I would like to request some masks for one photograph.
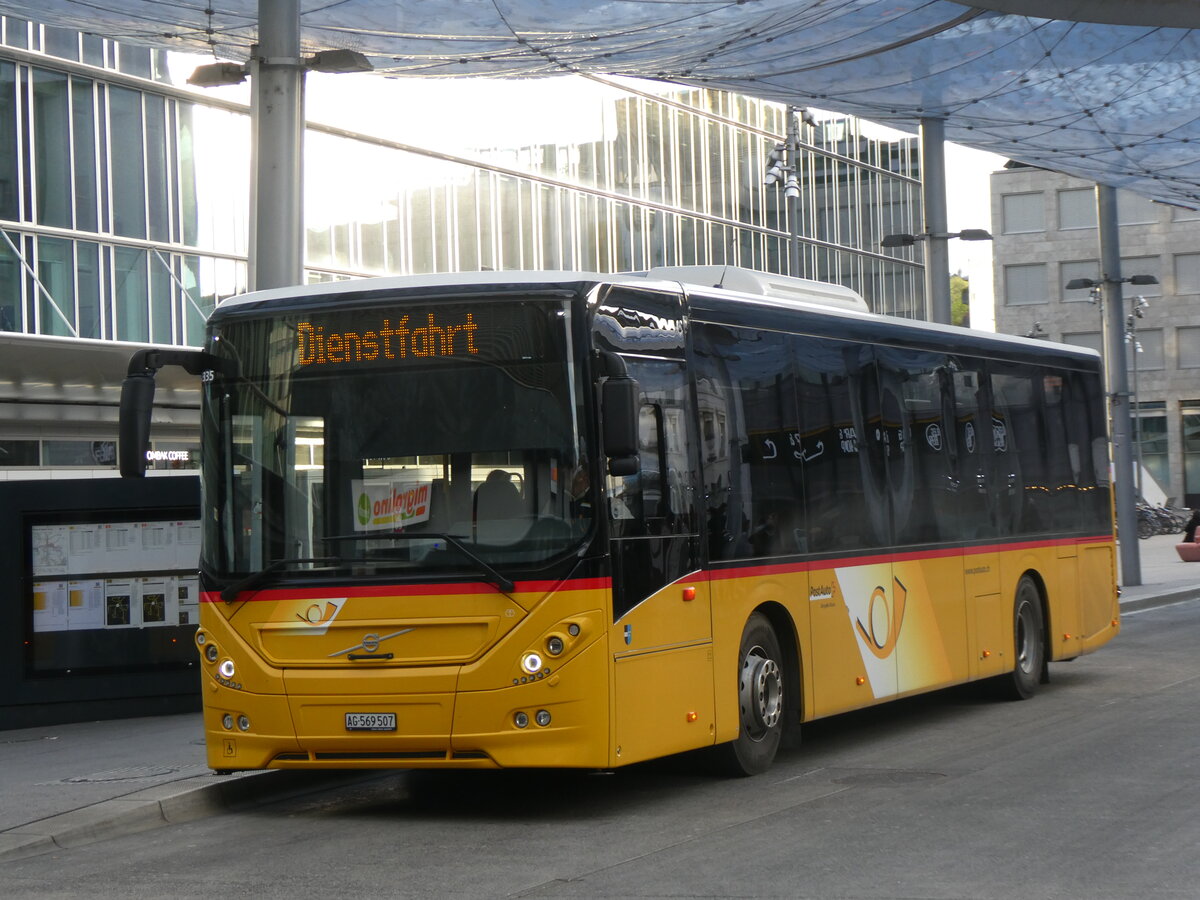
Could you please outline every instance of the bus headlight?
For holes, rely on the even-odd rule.
[[[219,653],[218,647],[214,644],[210,643],[204,648],[204,655],[207,661],[214,664],[217,660]]]
[[[224,678],[228,680],[232,680],[236,671],[234,662],[230,659],[224,659],[221,663],[218,669],[219,674]]]
[[[535,652],[529,652],[523,658],[521,663],[522,667],[528,674],[532,675],[541,671],[543,663],[541,655]]]
[[[564,643],[561,637],[553,635],[547,639],[546,646],[547,652],[552,656],[558,656],[564,651]]]

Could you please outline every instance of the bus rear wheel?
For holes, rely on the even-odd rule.
[[[785,703],[783,659],[777,635],[767,618],[760,613],[754,613],[747,622],[740,642],[738,668],[739,734],[736,740],[714,748],[719,766],[727,775],[746,776],[760,774],[769,768],[777,752],[783,731]]]
[[[1009,699],[1022,700],[1032,697],[1041,681],[1046,663],[1045,634],[1042,599],[1039,590],[1031,578],[1023,576],[1018,584],[1014,604],[1014,650],[1015,660],[1013,672],[1001,679],[1002,694]]]

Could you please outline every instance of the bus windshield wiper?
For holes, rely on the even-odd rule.
[[[366,532],[358,534],[350,534],[333,536],[322,538],[327,541],[376,540],[403,540],[442,539],[455,548],[478,568],[486,576],[486,580],[499,588],[504,594],[511,594],[515,588],[515,583],[505,577],[479,556],[466,547],[460,536],[437,532],[410,533],[404,532]]]
[[[221,598],[227,605],[232,603],[241,592],[248,590],[268,580],[271,575],[290,565],[311,564],[337,565],[348,561],[342,557],[317,557],[315,558],[283,558],[274,560],[261,569],[247,575],[227,586],[220,591]]]

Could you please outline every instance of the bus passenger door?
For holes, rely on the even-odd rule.
[[[707,577],[700,570],[693,426],[685,367],[681,361],[626,358],[628,370],[639,385],[639,473],[629,477],[609,476],[607,486],[613,582],[615,681],[614,757],[619,764],[699,747],[712,741],[714,718],[710,601]]]

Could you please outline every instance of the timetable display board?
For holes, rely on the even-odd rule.
[[[199,615],[199,580],[200,521],[177,510],[168,518],[137,517],[132,511],[105,516],[101,513],[30,518],[25,525],[27,603],[28,663],[31,671],[39,673],[67,673],[103,669],[115,671],[190,664],[195,656],[193,638]]]
[[[198,615],[199,589],[197,575],[201,526],[198,520],[35,524],[30,527],[32,624],[33,633],[196,625]]]
[[[136,479],[93,477],[70,479],[0,479],[0,546],[6,548],[5,565],[0,565],[0,729],[35,727],[63,722],[193,711],[199,708],[199,657],[196,646],[201,505],[199,481],[195,474],[169,474]]]

